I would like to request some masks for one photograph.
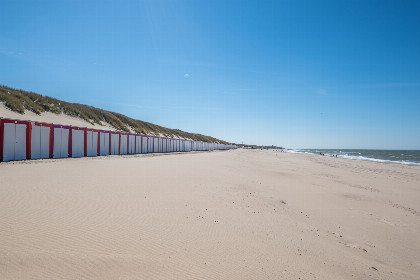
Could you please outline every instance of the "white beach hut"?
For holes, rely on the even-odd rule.
[[[158,153],[159,151],[159,143],[158,139],[160,138],[157,137],[153,137],[153,151],[154,153]]]
[[[70,149],[70,131],[71,127],[69,126],[57,125],[53,125],[53,139],[52,143],[53,149],[53,158],[65,158],[69,157]]]
[[[111,137],[110,144],[110,154],[113,155],[119,155],[120,153],[120,133],[116,132],[110,132],[110,139]]]
[[[99,148],[100,146],[99,131],[94,129],[86,129],[85,136],[85,156],[92,157],[101,155],[100,154],[100,150]],[[109,147],[108,149],[108,154],[109,152]],[[109,135],[108,138],[109,140]]]
[[[71,149],[68,155],[75,158],[79,157],[83,157],[85,153],[85,128],[73,127],[70,128],[71,142]]]
[[[136,152],[136,135],[134,134],[128,134],[128,154],[135,154]]]
[[[110,132],[108,131],[99,131],[99,155],[102,156],[106,156],[110,154],[110,149],[111,151],[110,144],[110,137],[111,139]]]
[[[148,153],[148,139],[147,135],[141,135],[141,144],[142,142],[141,148],[141,152],[144,153]]]
[[[0,119],[0,162],[3,161],[21,160],[29,158],[27,153],[29,148],[29,132],[30,122],[26,121],[22,121],[5,119]]]
[[[120,155],[126,155],[128,150],[128,134],[126,133],[120,133]]]
[[[43,123],[35,122],[31,122],[31,159],[41,159],[50,158],[52,155],[51,145],[52,139],[52,124]]]

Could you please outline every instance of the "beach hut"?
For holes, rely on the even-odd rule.
[[[147,135],[141,135],[141,153],[148,153],[148,139]]]
[[[163,138],[162,137],[158,137],[159,145],[158,143],[159,153],[161,153],[163,152]]]
[[[167,150],[168,144],[167,143],[168,139],[166,138],[164,138],[163,141],[163,152],[167,153],[168,149]]]
[[[126,133],[120,133],[120,155],[126,155],[128,151],[128,134]]]
[[[99,131],[99,155],[101,156],[105,156],[110,154],[110,137],[111,139],[110,132],[108,131]]]
[[[134,134],[128,134],[128,152],[126,153],[131,154],[135,154],[136,152],[136,135]]]
[[[2,161],[7,162],[5,161],[19,160],[30,159],[30,122],[26,121],[13,120],[7,119],[0,119],[0,162]]]
[[[86,128],[85,131],[85,156],[91,157],[100,155],[100,146],[99,131],[94,129],[90,129]]]
[[[120,153],[120,133],[116,132],[110,132],[110,155],[119,155]]]
[[[135,135],[135,153],[137,154],[142,153],[142,139],[141,135]]]
[[[148,151],[146,152],[150,153],[153,153],[153,136],[147,135],[147,139]]]
[[[164,153],[166,152],[166,138],[162,137],[161,140],[162,138],[162,147],[161,152]]]
[[[69,157],[70,153],[70,126],[57,125],[53,125],[53,141],[52,139],[53,158],[65,158]]]
[[[84,128],[74,127],[70,127],[70,136],[71,142],[69,154],[69,157],[75,157],[73,158],[82,157],[85,155],[85,133],[86,129]]]
[[[159,152],[159,142],[157,137],[153,137],[153,153],[155,153]]]
[[[52,124],[43,123],[37,122],[31,122],[30,131],[31,129],[31,154],[30,159],[43,159],[52,157],[52,144],[51,146],[53,134]]]

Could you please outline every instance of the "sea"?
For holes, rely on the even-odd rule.
[[[404,164],[411,165],[420,165],[420,150],[380,150],[358,149],[294,149],[288,149],[287,152],[294,153],[323,154],[327,156],[333,156],[337,155],[337,157],[342,158],[358,160],[372,161],[379,162],[387,162]]]

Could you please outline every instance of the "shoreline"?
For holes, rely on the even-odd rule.
[[[361,156],[346,156],[334,154],[338,156],[336,156],[328,154],[324,154],[320,156],[334,157],[337,158],[361,161],[365,161],[381,163],[387,163],[400,164],[414,166],[420,166],[420,163],[416,162],[406,161],[398,161],[388,160],[376,158],[372,158]],[[299,149],[296,150],[292,149],[285,149],[285,153],[296,154],[321,155],[320,154],[303,151],[299,151]],[[398,151],[396,150],[379,150],[365,149],[365,151]],[[354,149],[341,149],[344,151],[349,151]],[[420,151],[418,150],[400,150],[403,151]],[[319,149],[322,150],[330,150],[328,149]]]

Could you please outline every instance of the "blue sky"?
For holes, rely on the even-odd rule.
[[[14,1],[3,0],[0,11],[0,84],[32,91],[67,101],[85,104],[125,114],[131,117],[169,127],[213,136],[232,142],[282,146],[290,148],[351,148],[420,149],[420,5],[420,1],[226,1],[177,1],[173,0],[129,1]]]

